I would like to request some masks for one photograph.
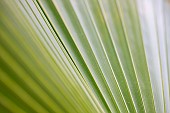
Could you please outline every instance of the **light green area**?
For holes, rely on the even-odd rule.
[[[161,74],[169,72],[169,48],[170,43],[169,34],[165,35],[167,40],[167,44],[166,57],[160,54],[162,50],[158,43],[161,36],[157,35],[156,39],[152,38],[148,40],[151,45],[148,46],[147,40],[147,36],[155,36],[151,30],[154,25],[155,32],[159,24],[159,18],[155,15],[155,25],[151,24],[148,15],[144,14],[141,9],[147,7],[144,1],[136,0],[1,0],[0,3],[0,112],[5,113],[11,112],[16,113],[103,113],[168,113],[168,108],[170,101],[167,96],[169,92],[168,79],[164,83],[165,77]],[[161,72],[166,60],[167,60],[167,72]],[[149,24],[147,29],[149,33],[145,33],[145,22]],[[151,55],[157,55],[152,62]],[[153,69],[157,69],[157,73],[155,77]],[[167,26],[165,34],[169,30]],[[164,0],[159,0],[162,4]],[[152,13],[156,15],[154,11],[154,8]],[[160,66],[152,66],[156,64]],[[149,2],[155,5],[154,2]],[[157,40],[152,43],[152,40]],[[164,62],[164,57],[167,58]],[[144,5],[139,6],[140,3]],[[153,52],[154,47],[156,47]]]

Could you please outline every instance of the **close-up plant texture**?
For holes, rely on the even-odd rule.
[[[0,113],[170,113],[170,0],[0,0]]]

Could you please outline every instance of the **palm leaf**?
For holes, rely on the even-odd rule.
[[[17,113],[32,112],[45,113],[51,112],[60,113],[113,113],[170,113],[170,20],[170,4],[168,0],[142,0],[52,0],[1,0],[0,3],[0,90],[0,112],[5,113],[12,112]]]

